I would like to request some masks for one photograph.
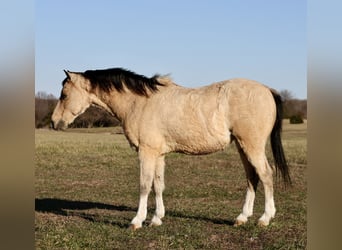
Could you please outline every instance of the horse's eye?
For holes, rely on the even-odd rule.
[[[66,99],[66,97],[68,96],[63,93],[61,93],[60,100],[62,100]]]

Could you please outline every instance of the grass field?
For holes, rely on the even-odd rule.
[[[241,211],[245,195],[246,183],[244,171],[234,144],[222,152],[203,156],[191,156],[179,154],[171,154],[166,157],[166,164],[164,201],[166,209],[166,214],[161,227],[145,227],[136,231],[129,230],[128,226],[137,209],[139,194],[139,172],[136,152],[132,149],[118,128],[88,129],[71,129],[66,132],[58,132],[47,130],[36,130],[36,148],[35,159],[36,165],[35,198],[35,225],[36,249],[306,249],[306,175],[307,169],[306,124],[289,125],[287,120],[284,125],[283,142],[289,163],[293,184],[291,188],[285,188],[280,179],[275,180],[275,200],[277,211],[276,217],[267,228],[260,228],[256,224],[264,209],[264,198],[262,184],[258,188],[255,205],[254,214],[246,224],[240,227],[232,227],[234,219]],[[149,201],[149,212],[146,224],[151,220],[154,209],[154,196],[152,192]],[[270,148],[267,154],[271,160]]]

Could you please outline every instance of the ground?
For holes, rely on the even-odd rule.
[[[234,144],[223,151],[203,156],[192,156],[180,154],[169,154],[166,158],[165,188],[164,197],[166,214],[161,227],[147,227],[154,210],[154,196],[152,192],[149,199],[149,212],[146,224],[141,230],[133,231],[128,229],[129,223],[136,213],[139,195],[139,174],[137,154],[129,145],[119,128],[71,129],[66,132],[57,132],[49,130],[36,130],[35,177],[35,225],[36,249],[222,249],[306,249],[306,175],[307,171],[306,124],[289,125],[288,121],[284,121],[283,145],[289,162],[293,186],[285,188],[280,178],[275,179],[275,201],[277,213],[275,218],[267,228],[257,227],[257,221],[264,209],[264,198],[262,184],[257,191],[254,214],[245,226],[233,227],[234,220],[241,211],[245,195],[246,183],[243,167]],[[269,146],[267,158],[272,159]]]

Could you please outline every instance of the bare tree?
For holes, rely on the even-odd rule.
[[[296,99],[291,91],[284,89],[279,92],[282,98],[284,104],[283,105],[284,111],[283,109],[284,114],[284,118],[289,118],[293,116],[298,116],[302,118],[307,118],[307,102],[306,100],[302,100]]]
[[[48,94],[45,92],[38,92],[35,97],[35,126],[38,127],[48,127],[51,121],[51,116],[54,108],[57,102],[57,100],[52,94]]]
[[[282,89],[279,93],[282,98],[283,102],[284,102],[294,99],[294,96],[291,91],[284,89],[283,91]]]

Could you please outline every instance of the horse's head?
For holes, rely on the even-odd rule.
[[[84,112],[91,104],[90,83],[80,73],[76,73],[65,71],[67,76],[63,82],[63,88],[61,92],[61,95],[52,115],[52,128],[58,130],[63,130],[67,128],[69,124],[73,122],[75,118]]]

